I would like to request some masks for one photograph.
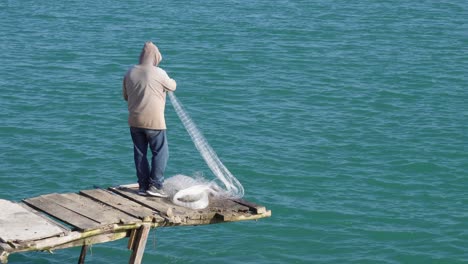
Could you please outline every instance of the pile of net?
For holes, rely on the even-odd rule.
[[[223,164],[188,114],[181,103],[173,93],[169,92],[168,94],[171,102],[177,114],[191,138],[195,146],[216,178],[210,181],[200,177],[192,177],[180,174],[167,179],[164,184],[164,189],[170,196],[175,204],[194,209],[202,209],[208,207],[210,198],[241,198],[244,194],[244,189],[241,184]]]

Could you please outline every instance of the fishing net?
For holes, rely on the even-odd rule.
[[[210,169],[216,177],[216,179],[209,181],[201,177],[192,177],[180,174],[173,176],[165,181],[165,189],[172,198],[173,202],[176,204],[194,209],[202,209],[208,206],[210,197],[231,198],[241,198],[244,194],[244,188],[234,175],[226,168],[188,114],[173,92],[168,93],[171,102],[177,114],[191,138],[195,146]]]

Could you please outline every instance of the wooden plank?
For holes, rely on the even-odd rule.
[[[142,260],[146,244],[150,229],[150,225],[146,224],[143,224],[140,228],[138,232],[131,257],[129,261],[130,264],[140,264]]]
[[[172,202],[166,198],[153,197],[149,196],[144,196],[138,195],[136,189],[124,188],[120,188],[118,187],[116,188],[113,187],[109,189],[114,192],[131,200],[158,212],[163,217],[169,218],[173,217],[175,213],[179,214],[183,214],[186,210],[185,208],[172,204]]]
[[[38,211],[24,203],[17,203],[27,210],[43,218],[50,223],[59,227],[64,231],[64,234],[62,235],[67,235],[67,234],[72,231],[66,226],[62,223],[54,220],[52,218],[48,217],[44,214]]]
[[[258,205],[254,203],[241,199],[234,199],[232,200],[238,203],[246,206],[250,208],[252,212],[253,212],[256,214],[263,214],[267,212],[266,207]]]
[[[67,231],[57,225],[56,225],[51,221],[31,211],[19,204],[6,200],[0,199],[0,241],[5,242],[17,242],[33,240],[62,235]]]
[[[210,224],[214,223],[225,222],[234,222],[250,220],[257,220],[262,218],[271,217],[271,210],[267,210],[264,214],[230,214],[222,215],[224,214],[217,213],[217,217],[221,220],[211,222]]]
[[[144,221],[152,221],[154,217],[153,214],[156,213],[152,210],[128,199],[123,197],[119,195],[105,190],[99,189],[94,189],[92,190],[84,190],[80,191],[80,195],[81,194],[105,204],[132,216],[143,220]]]
[[[226,212],[245,213],[251,213],[250,208],[246,206],[229,199],[214,199],[210,201],[210,205],[209,210],[219,212]]]
[[[63,207],[55,202],[55,200],[51,199],[46,196],[40,196],[23,200],[23,202],[31,206],[36,209],[52,216],[66,223],[71,225],[77,229],[83,231],[91,230],[100,226],[100,223],[82,215]]]
[[[55,194],[47,195],[46,197],[54,200],[58,204],[70,210],[93,220],[103,225],[122,223],[128,224],[129,223],[134,223],[141,222],[141,220],[133,217],[120,211],[116,210],[111,207],[97,202],[91,199],[81,195],[74,193],[68,193],[66,194]]]
[[[221,199],[218,198],[214,199],[210,199],[210,203],[208,207],[200,211],[198,215],[188,214],[184,220],[186,225],[193,225],[199,222],[202,224],[211,224],[223,222],[230,221],[234,216],[242,214],[251,214],[249,208],[245,206],[228,199]]]

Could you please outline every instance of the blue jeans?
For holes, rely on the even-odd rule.
[[[142,128],[130,127],[130,131],[134,146],[134,159],[138,181],[140,190],[147,190],[152,185],[161,190],[164,180],[164,174],[169,155],[166,134],[166,130],[155,130]],[[147,155],[148,146],[149,146],[152,154],[151,165],[151,169],[148,162]]]

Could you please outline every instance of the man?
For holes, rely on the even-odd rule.
[[[141,52],[138,65],[131,67],[126,74],[123,81],[123,97],[128,103],[128,122],[132,139],[134,146],[134,159],[138,181],[140,195],[149,195],[159,197],[168,197],[163,190],[164,174],[169,154],[166,133],[166,127],[164,114],[166,99],[166,92],[176,90],[176,84],[175,80],[171,79],[163,69],[158,67],[163,57],[154,43],[150,42],[146,42]],[[149,146],[152,153],[151,169],[146,156],[148,147]]]

